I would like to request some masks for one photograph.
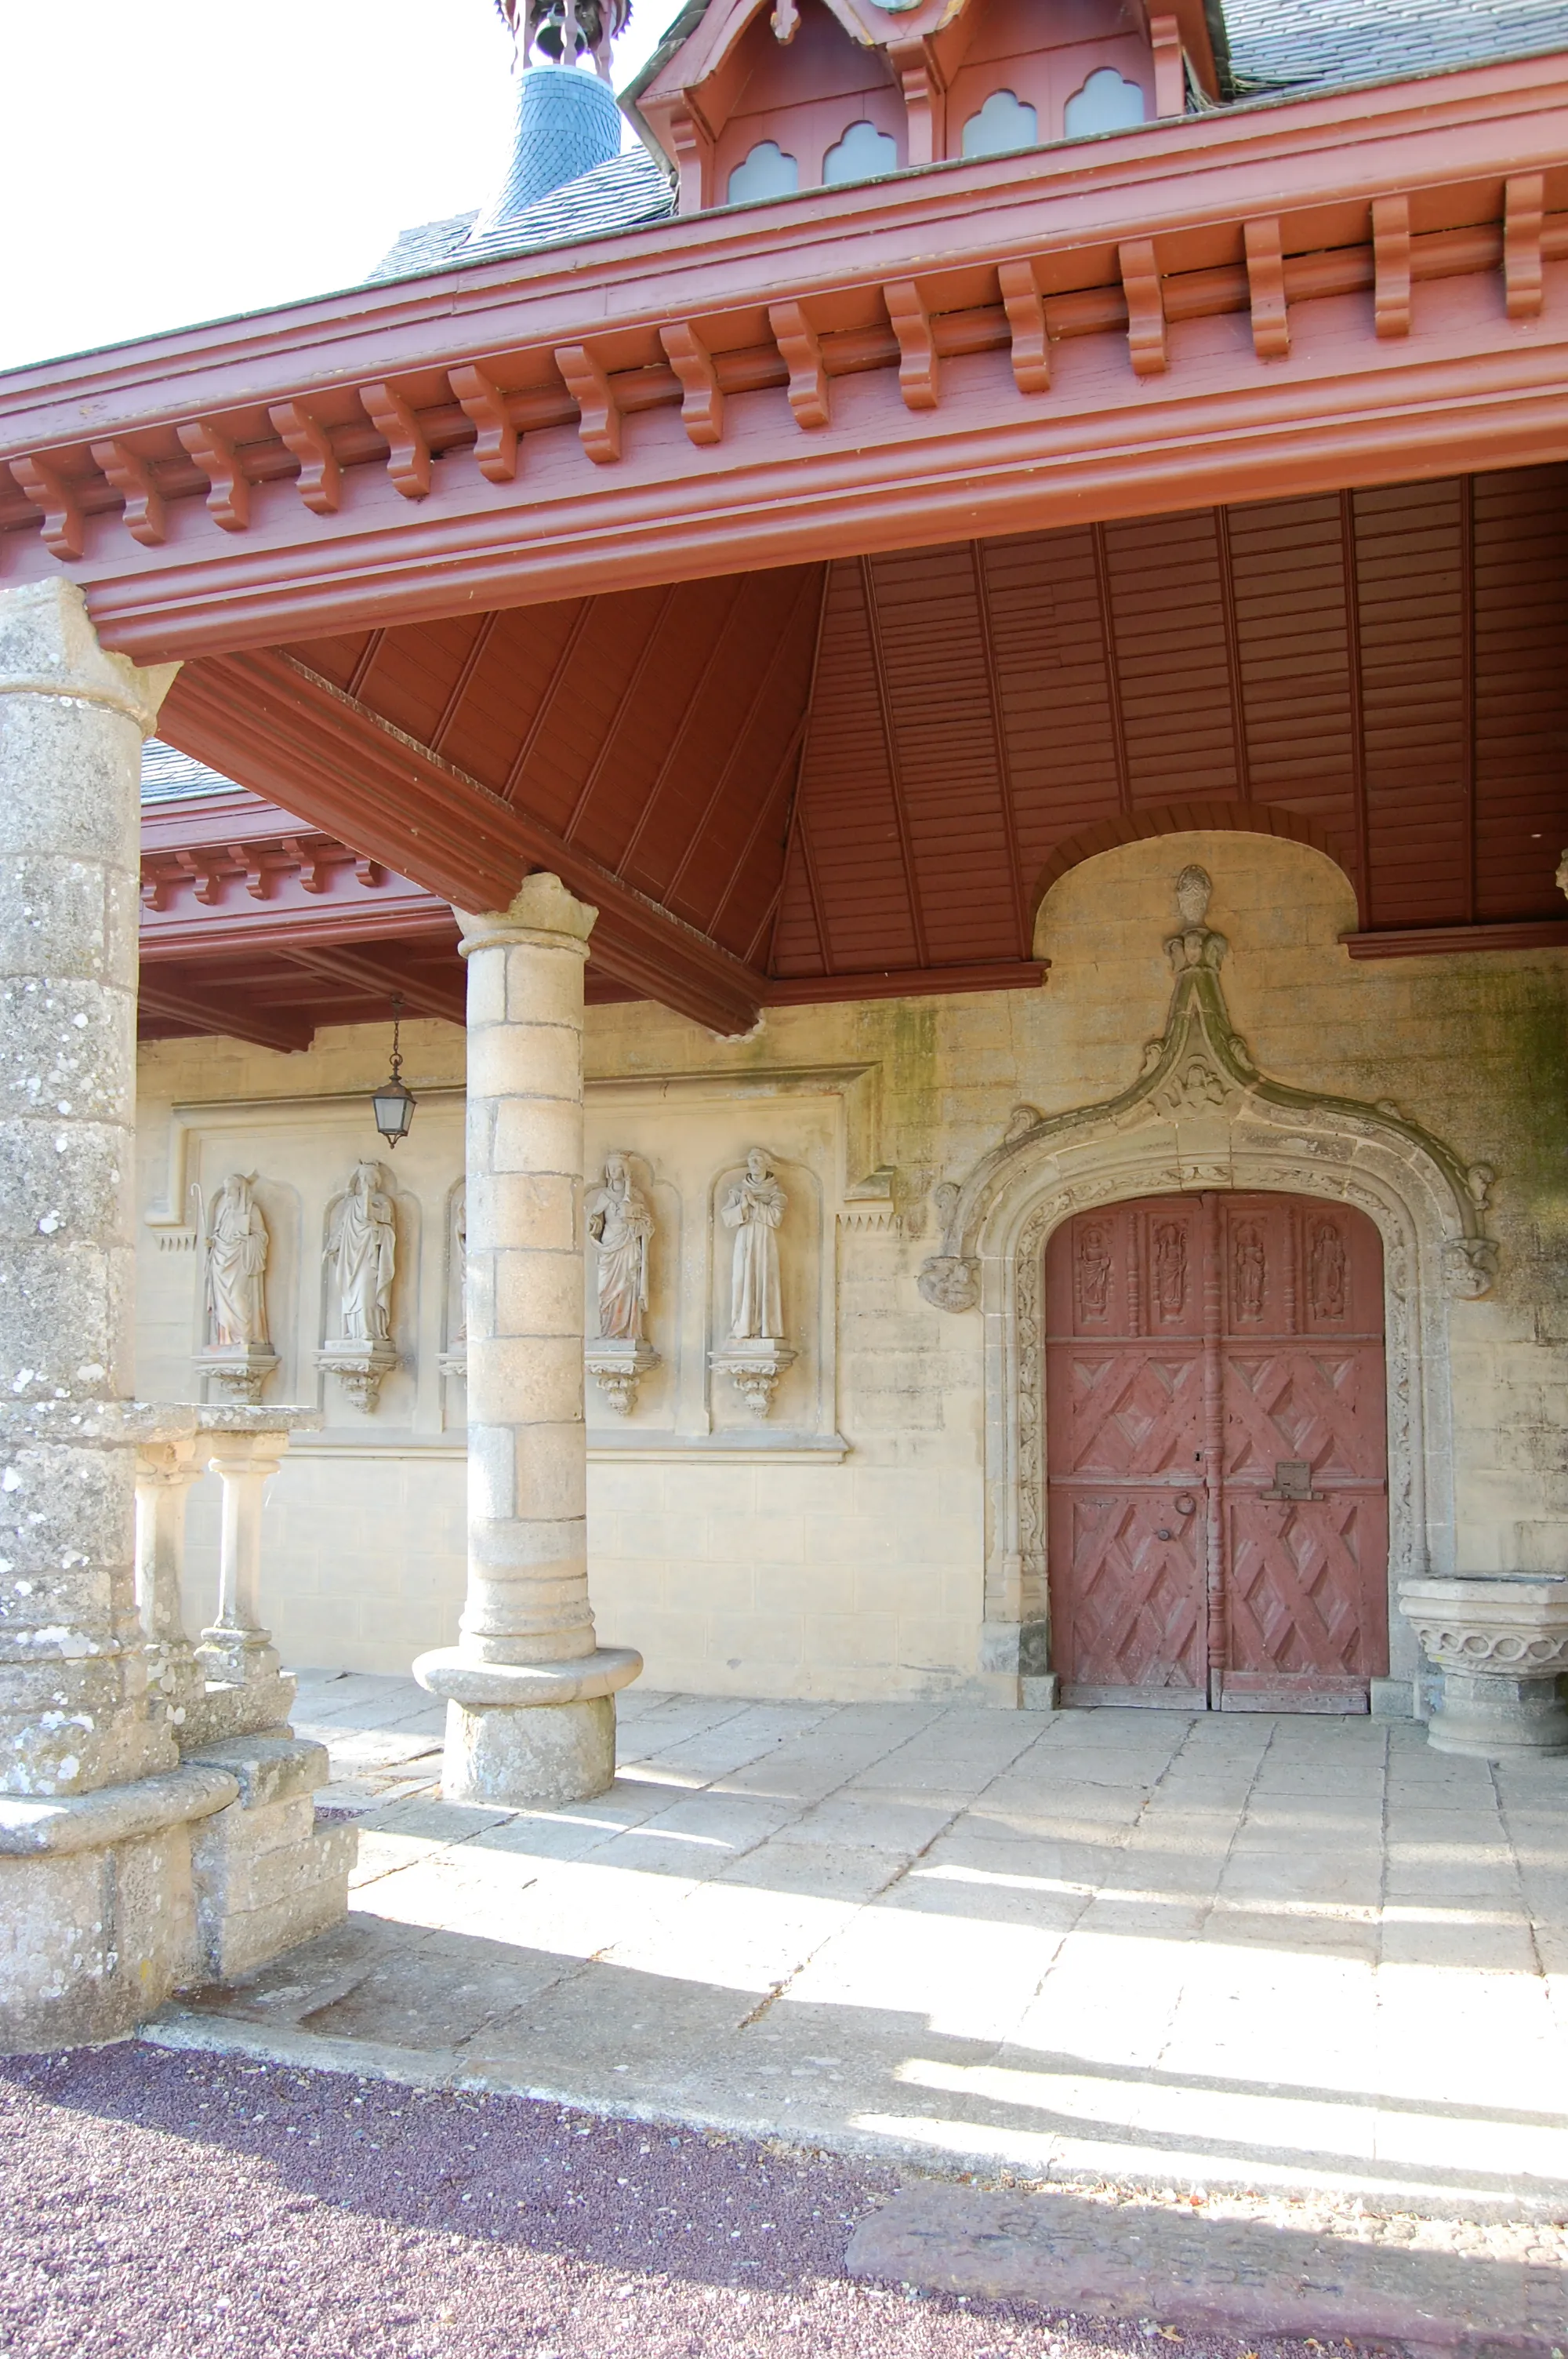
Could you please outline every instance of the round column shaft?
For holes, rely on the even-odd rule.
[[[116,1408],[132,1392],[132,1239],[141,748],[176,667],[146,672],[100,648],[79,589],[61,579],[0,591],[0,1796],[76,1795],[169,1767],[178,1756],[163,1720],[146,1712],[146,1663],[135,1592],[135,1451]]]
[[[605,1789],[614,1773],[614,1692],[642,1668],[634,1652],[597,1647],[587,1579],[581,1060],[584,964],[594,915],[551,875],[529,876],[507,911],[458,916],[468,968],[467,1258],[467,1378],[469,1430],[469,1574],[459,1646],[420,1658],[415,1676],[449,1703],[443,1788],[449,1798],[514,1802],[581,1799]]]

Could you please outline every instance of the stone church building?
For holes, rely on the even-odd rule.
[[[482,212],[407,232],[363,287],[0,376],[0,1884],[12,2045],[123,2027],[182,1983],[236,1973],[341,1912],[349,1838],[310,1819],[320,1750],[289,1737],[284,1663],[417,1674],[449,1706],[448,1795],[561,1799],[604,1786],[625,1682],[753,1697],[952,1698],[993,1707],[1429,1714],[1439,1681],[1495,1742],[1558,1743],[1568,1559],[1568,914],[1559,866],[1568,837],[1568,4],[1336,0],[691,0],[618,105],[607,78],[624,0],[505,0],[518,41],[518,147]]]

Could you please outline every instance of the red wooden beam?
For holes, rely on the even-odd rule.
[[[821,977],[775,979],[767,985],[768,1006],[806,1005],[993,990],[1022,990],[1039,988],[1049,968],[1050,961],[1005,961],[958,965],[838,973]]]
[[[285,795],[309,824],[329,830],[449,901],[473,910],[506,906],[529,869],[547,867],[600,912],[592,953],[605,970],[640,992],[725,1035],[748,1031],[759,1012],[765,979],[550,830],[287,657],[273,652],[218,658],[184,669],[159,717],[166,739],[264,794]]]
[[[249,996],[211,987],[204,979],[200,986],[189,986],[179,981],[157,979],[143,974],[138,990],[138,1005],[150,1015],[188,1026],[200,1034],[233,1038],[287,1053],[307,1050],[315,1036],[313,1023],[257,1008]]]

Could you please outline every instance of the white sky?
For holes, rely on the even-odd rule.
[[[0,282],[0,368],[336,288],[361,279],[405,226],[478,207],[499,178],[511,136],[510,41],[491,0],[269,0],[261,10],[214,0],[88,0],[46,5],[3,5],[5,82],[13,97],[0,155],[0,219],[7,225]],[[651,50],[681,0],[635,0],[633,24],[617,49],[617,79],[623,83]]]

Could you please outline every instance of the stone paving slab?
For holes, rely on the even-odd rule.
[[[987,2299],[1016,2299],[1085,2317],[1149,2316],[1183,2332],[1334,2338],[1403,2344],[1409,2352],[1536,2354],[1557,2359],[1568,2338],[1568,2233],[1557,2226],[1510,2224],[1468,2234],[1407,2217],[1393,2220],[1340,2215],[1296,2219],[1264,2207],[1108,2202],[1072,2193],[995,2191],[926,2185],[904,2189],[854,2230],[846,2259],[849,2275]]]
[[[1505,1770],[1427,1752],[1421,1729],[1363,1721],[1112,1712],[1013,1714],[922,1705],[776,1704],[627,1692],[616,1785],[601,1799],[549,1811],[449,1806],[438,1796],[438,1728],[410,1681],[303,1677],[298,1723],[335,1748],[329,1807],[357,1821],[362,1848],[350,1923],[239,1985],[168,2014],[153,2036],[341,2064],[420,2082],[501,2089],[818,2144],[950,2172],[1010,2170],[1038,2181],[1314,2191],[1380,2210],[1489,2217],[1568,2213],[1568,1762]]]

